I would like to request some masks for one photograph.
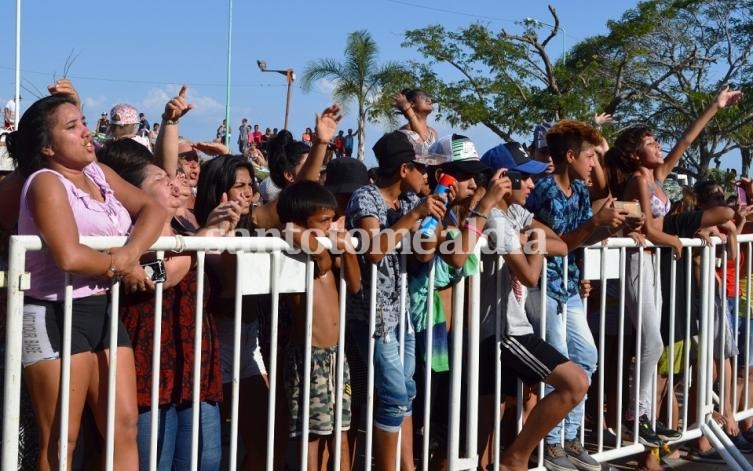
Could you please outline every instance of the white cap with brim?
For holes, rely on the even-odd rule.
[[[455,134],[440,139],[429,148],[430,156],[434,156],[445,160],[439,165],[456,168],[466,173],[473,174],[478,174],[488,170],[488,166],[481,162],[477,151],[474,144],[468,137]]]

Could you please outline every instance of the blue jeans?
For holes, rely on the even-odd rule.
[[[546,299],[546,331],[545,340],[560,352],[584,370],[590,382],[591,376],[596,369],[598,358],[598,354],[594,340],[585,315],[582,300],[578,295],[569,298],[566,303],[567,311],[567,321],[565,325],[562,313],[564,305],[548,295]],[[583,417],[585,400],[585,398],[569,412],[564,421],[565,427],[565,440],[575,439]],[[541,336],[541,308],[537,305],[540,298],[540,293],[538,289],[530,289],[528,296],[527,310],[529,318],[536,334]],[[546,439],[546,443],[559,443],[561,432],[561,424],[557,424],[549,433]],[[554,390],[548,384],[545,389],[547,394]]]
[[[157,456],[157,469],[161,471],[169,471],[173,469],[186,469],[190,468],[192,419],[193,409],[189,407],[178,408],[173,406],[159,408]],[[198,469],[205,470],[218,470],[220,466],[222,453],[221,442],[221,426],[219,405],[207,402],[201,402],[199,441],[199,458]],[[148,469],[149,461],[151,409],[139,413],[137,438],[139,454],[139,469]]]
[[[374,380],[377,397],[374,414],[374,421],[376,428],[389,432],[396,432],[400,430],[404,416],[412,416],[412,402],[416,395],[416,385],[414,380],[415,364],[415,335],[411,329],[406,333],[404,343],[404,362],[400,360],[399,330],[391,329],[383,336],[375,337],[375,344],[373,364],[374,372]],[[349,326],[359,352],[364,360],[364,364],[368,364],[368,324],[360,321],[349,321]]]

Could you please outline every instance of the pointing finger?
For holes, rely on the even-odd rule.
[[[184,98],[186,94],[187,90],[187,85],[183,84],[181,87],[181,88],[178,95],[179,97]]]

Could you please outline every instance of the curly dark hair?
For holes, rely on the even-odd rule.
[[[576,153],[580,153],[585,143],[595,146],[601,145],[602,135],[595,129],[587,124],[580,121],[572,120],[561,120],[549,129],[546,136],[547,142],[551,155],[552,161],[556,165],[564,161],[568,150],[572,150]]]
[[[620,199],[623,194],[625,185],[631,176],[640,166],[640,161],[637,157],[639,148],[641,147],[644,137],[653,135],[650,128],[643,125],[628,128],[618,135],[612,146],[605,155],[605,169],[610,187],[610,191],[614,197]]]

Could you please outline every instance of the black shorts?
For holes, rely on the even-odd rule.
[[[559,365],[569,361],[568,359],[552,346],[533,333],[520,336],[503,336],[501,340],[502,382],[502,394],[516,396],[517,379],[528,385],[543,381]],[[493,336],[482,341],[480,348],[480,366],[482,370],[479,381],[479,391],[481,395],[489,395],[494,393],[495,363],[496,342]]]
[[[62,347],[64,303],[41,300],[26,297],[24,305],[23,318],[23,331],[22,362],[24,367],[29,366],[41,360],[59,359]],[[71,335],[71,355],[78,353],[100,351],[109,348],[110,334],[110,299],[108,295],[97,295],[73,300]],[[117,345],[130,347],[131,343],[122,322],[118,319],[118,334]]]

